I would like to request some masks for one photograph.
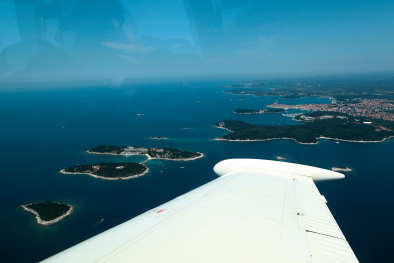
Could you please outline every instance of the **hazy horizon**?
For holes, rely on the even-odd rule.
[[[139,0],[70,0],[22,1],[0,0],[0,83],[70,81],[111,79],[115,83],[127,78],[192,78],[222,76],[278,76],[344,74],[394,71],[394,20],[393,15],[394,3],[389,1],[333,1],[322,3],[307,1],[280,1],[274,2],[251,0],[240,1],[232,0],[156,0],[147,2]]]

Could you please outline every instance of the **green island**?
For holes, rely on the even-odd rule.
[[[336,167],[332,167],[331,170],[336,171],[348,172],[353,171],[352,169],[344,166],[334,166]]]
[[[121,153],[125,147],[126,146],[111,146],[101,145],[97,147],[87,151],[88,153],[103,154],[111,154],[116,155]]]
[[[233,113],[240,114],[259,114],[264,112],[262,110],[250,109],[237,109],[233,111]]]
[[[241,141],[261,141],[277,139],[292,139],[299,143],[306,144],[316,144],[318,139],[322,138],[358,142],[379,142],[394,136],[394,132],[392,131],[381,129],[376,129],[374,126],[362,123],[357,124],[357,123],[349,121],[349,119],[334,118],[325,119],[316,119],[311,122],[307,122],[300,125],[283,125],[279,126],[267,125],[256,125],[234,120],[226,120],[216,124],[217,129],[218,128],[226,129],[232,133],[217,138],[216,140]]]
[[[145,174],[149,171],[149,168],[143,164],[127,162],[111,163],[104,162],[99,164],[89,164],[79,165],[67,168],[60,171],[61,173],[66,174],[86,174],[96,178],[104,179],[109,180],[121,180],[139,177]]]
[[[286,111],[282,109],[268,109],[264,110],[250,109],[237,109],[233,111],[233,113],[238,114],[253,114],[270,113],[282,113]]]
[[[202,153],[196,152],[191,152],[177,149],[173,148],[162,148],[160,149],[152,148],[148,150],[148,155],[150,159],[157,159],[176,160],[183,161],[188,160],[192,160],[200,158],[204,156]]]
[[[265,112],[263,113],[280,113],[287,112],[283,109],[268,109],[263,111]]]
[[[45,201],[47,202],[38,203],[34,203],[23,205],[21,205],[22,209],[26,211],[35,215],[36,217],[36,223],[41,225],[46,226],[52,225],[62,220],[66,217],[71,214],[74,209],[72,205],[61,203],[62,202],[56,203],[49,200]]]
[[[132,146],[109,146],[101,145],[86,152],[93,154],[100,154],[121,155],[125,156],[138,155],[144,155],[148,157],[148,160],[153,159],[179,160],[185,161],[194,160],[200,158],[204,156],[204,154],[197,152],[192,152],[178,149],[174,148],[148,148]]]

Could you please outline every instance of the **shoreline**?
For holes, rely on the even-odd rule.
[[[23,210],[33,214],[35,215],[36,224],[43,226],[48,226],[52,225],[61,221],[66,217],[70,215],[74,210],[75,209],[74,206],[67,204],[65,205],[69,206],[69,210],[64,214],[52,220],[48,221],[42,220],[39,215],[35,210],[25,207],[32,204],[33,204],[32,202],[31,204],[21,205],[20,206]]]
[[[157,159],[173,161],[190,161],[195,160],[201,158],[205,156],[205,154],[198,152],[196,152],[200,154],[201,155],[196,157],[184,159],[175,159],[163,158],[151,157],[147,154],[143,154],[133,155],[131,156],[144,156],[148,157],[148,159],[140,163],[142,164],[152,159]],[[128,157],[125,155],[109,153],[99,153],[86,151],[91,154],[101,154],[106,155],[104,154],[111,155],[121,156],[125,156]],[[87,173],[79,173],[82,174],[86,174],[90,175],[94,177],[98,177],[104,179],[104,178],[97,176],[93,174]],[[66,174],[68,172],[61,172],[65,170],[66,169],[64,169],[59,172]],[[76,174],[74,173],[69,173],[72,174]],[[149,169],[147,166],[146,167]]]
[[[143,173],[135,175],[131,175],[126,177],[107,177],[99,176],[95,174],[89,173],[78,173],[66,172],[65,169],[60,170],[60,173],[65,174],[85,174],[95,178],[106,180],[125,180],[133,178],[137,178],[142,176],[146,174],[150,171],[149,167],[142,163],[139,163],[142,165],[146,167],[146,169]]]
[[[119,155],[121,154],[110,153],[106,153],[92,152],[89,150],[85,152],[91,154],[95,154],[110,155]]]
[[[219,138],[221,137],[213,139],[214,140],[228,141],[237,142],[242,142],[261,141],[267,141],[279,139],[286,139],[293,140],[299,144],[310,145],[318,144],[320,139],[325,139],[332,140],[349,142],[366,143],[376,143],[383,142],[392,138],[394,138],[394,136],[391,136],[383,139],[379,141],[363,141],[349,140],[334,138],[326,137],[323,136],[315,138],[318,140],[316,143],[305,143],[299,142],[295,139],[293,138],[282,137],[284,138],[279,138],[259,139],[252,139],[242,140],[238,139],[234,140]],[[220,129],[224,129],[231,132],[234,132],[222,126],[215,126],[215,127]]]
[[[283,137],[285,138],[278,138],[260,139],[256,139],[238,140],[240,139],[234,140],[219,138],[212,139],[215,140],[227,141],[238,142],[243,142],[262,141],[266,141],[282,139],[287,139],[292,140],[300,144],[309,145],[314,145],[319,143],[319,141],[315,143],[305,143],[299,142],[295,139],[293,138],[289,138]],[[389,138],[385,138],[380,141],[363,141],[347,140],[335,138],[324,137],[320,137],[316,138],[317,140],[324,139],[339,141],[351,142],[362,143],[378,143],[383,142],[390,139],[394,137],[394,136],[390,136]]]
[[[232,112],[235,114],[247,115],[247,114],[251,115],[252,114],[261,114],[265,112],[262,110],[258,110],[260,111],[249,113],[238,113],[234,111]]]

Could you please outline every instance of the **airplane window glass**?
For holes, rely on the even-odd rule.
[[[212,169],[219,161],[232,158],[252,158],[291,162],[346,172],[346,179],[316,185],[328,201],[329,207],[360,262],[387,262],[390,253],[384,247],[394,245],[389,237],[394,231],[390,219],[392,215],[391,168],[394,125],[394,2],[382,0],[372,1],[327,1],[194,0],[0,0],[0,147],[1,151],[0,222],[3,228],[0,256],[1,262],[38,262],[217,178]],[[50,221],[57,216],[65,215],[63,219],[44,226],[29,211],[28,204],[36,204],[34,211]],[[383,226],[388,235],[376,230],[376,225]],[[375,213],[365,213],[366,207],[374,207]]]

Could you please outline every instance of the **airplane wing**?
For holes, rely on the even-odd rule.
[[[292,262],[358,262],[356,257],[327,206],[325,198],[320,194],[314,182],[344,178],[343,174],[323,169],[302,165],[283,162],[251,159],[230,159],[218,163],[214,169],[220,177],[198,188],[83,242],[49,258],[43,262],[181,262]]]

